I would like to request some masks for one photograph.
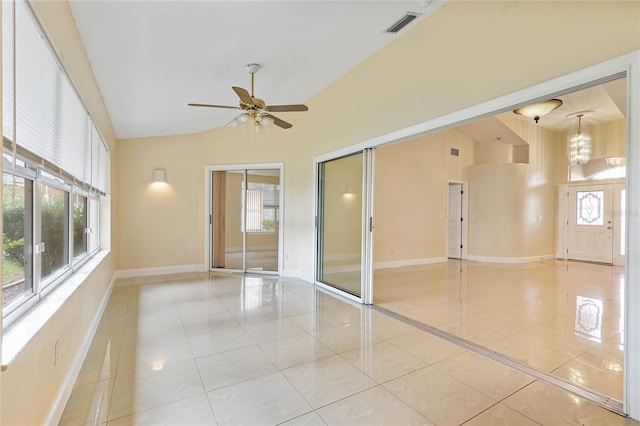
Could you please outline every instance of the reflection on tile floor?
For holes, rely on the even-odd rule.
[[[542,383],[363,306],[345,302],[302,281],[268,276],[195,273],[119,280],[113,293],[61,420],[61,425],[150,425],[163,424],[186,425],[270,424],[307,425],[379,425],[540,424],[629,424],[628,420],[565,392],[558,391]],[[615,332],[601,345],[566,342],[584,350],[564,366],[561,374],[580,375],[595,384],[607,379],[590,375],[589,368],[599,368],[616,351]],[[603,304],[620,303],[603,297]]]
[[[620,400],[623,396],[623,377],[624,267],[568,261],[551,260],[521,264],[493,264],[454,260],[448,262],[409,268],[400,268],[376,271],[374,279],[374,304],[463,338],[578,385]]]

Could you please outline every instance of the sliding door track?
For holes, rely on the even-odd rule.
[[[372,309],[425,332],[440,338],[446,341],[466,349],[472,352],[532,377],[539,381],[554,387],[571,393],[587,400],[619,415],[626,416],[623,411],[623,405],[621,401],[592,390],[586,389],[576,385],[564,379],[556,377],[542,370],[535,368],[470,341],[428,325],[378,306],[370,305]]]

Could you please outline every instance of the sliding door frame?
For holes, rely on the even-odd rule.
[[[373,263],[372,265],[373,251],[373,184],[374,150],[370,148],[355,150],[347,148],[316,157],[314,161],[314,207],[315,217],[314,240],[314,283],[322,288],[338,294],[350,300],[365,304],[372,304],[373,299],[371,282]],[[323,163],[363,153],[363,171],[361,192],[362,196],[361,213],[361,246],[360,297],[354,295],[319,280],[321,253],[320,225],[321,219],[320,215],[323,205],[320,198],[321,190],[320,172]]]
[[[204,217],[203,229],[207,230],[204,249],[206,268],[209,271],[244,272],[277,275],[281,275],[283,270],[283,249],[284,245],[283,236],[284,222],[283,224],[284,198],[284,163],[278,163],[235,164],[229,165],[215,165],[205,166],[204,174],[205,186],[205,194]],[[246,270],[246,263],[245,255],[246,247],[246,232],[243,232],[243,269],[235,269],[213,268],[213,252],[211,248],[213,241],[212,237],[213,233],[213,214],[212,207],[213,201],[212,182],[212,173],[216,171],[240,171],[273,170],[275,169],[279,170],[279,198],[278,219],[279,223],[278,232],[278,259],[277,263],[278,267],[277,271],[268,271]],[[245,193],[242,197],[246,197]]]

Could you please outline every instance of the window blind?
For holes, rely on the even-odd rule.
[[[13,2],[6,1],[2,1],[2,87],[3,135],[11,141],[15,140],[14,115],[14,40],[13,33],[14,29],[13,12]]]
[[[92,187],[105,194],[108,187],[109,153],[105,143],[67,75],[61,67],[54,52],[25,1],[2,2],[3,122],[4,146],[14,150],[21,157],[81,186]]]
[[[15,13],[15,31],[16,49],[15,82],[16,86],[15,95],[16,114],[15,143],[40,156],[53,164],[61,166],[61,148],[60,144],[61,118],[61,74],[47,46],[33,22],[26,5],[22,2],[16,2]]]

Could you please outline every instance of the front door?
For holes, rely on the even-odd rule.
[[[568,234],[567,255],[569,259],[608,263],[613,263],[613,222],[612,218],[613,206],[613,184],[603,184],[601,185],[575,186],[569,187],[568,194]]]

